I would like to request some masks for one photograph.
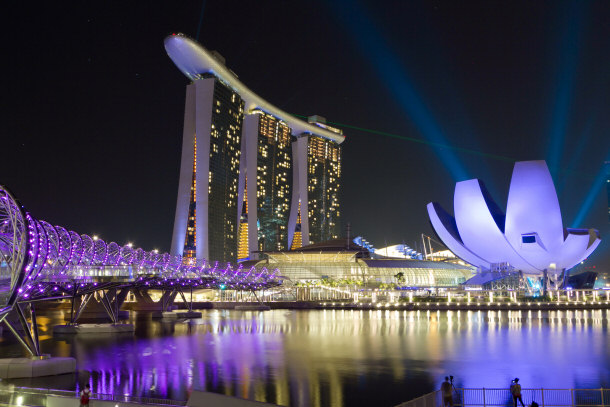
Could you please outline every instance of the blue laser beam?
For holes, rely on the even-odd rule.
[[[389,47],[387,42],[378,30],[367,16],[360,3],[343,0],[329,2],[347,29],[356,39],[361,51],[367,58],[388,90],[413,121],[419,132],[430,142],[438,144],[448,144],[441,128],[419,95],[414,85],[407,75],[406,71]],[[467,172],[452,150],[440,148],[434,148],[435,152],[456,181],[468,179]],[[349,9],[349,13],[344,12]]]
[[[584,150],[591,138],[593,133],[596,115],[590,118],[586,123],[584,128],[579,133],[576,139],[576,146],[570,150],[570,157],[567,165],[563,166],[563,171],[560,170],[559,173],[569,173],[573,172],[576,165],[581,159]],[[564,175],[561,179],[556,182],[558,193],[561,193],[565,187],[567,180]]]
[[[608,175],[606,166],[610,165],[610,164],[605,164],[598,173],[593,182],[585,199],[572,223],[572,227],[575,228],[579,227],[583,222],[588,214],[596,199],[598,195],[606,184],[607,182]],[[606,163],[610,159],[610,153],[608,153]]]
[[[196,33],[196,38],[195,36],[196,41],[199,41],[199,37],[203,19],[204,15],[206,0],[203,0],[202,3],[201,8],[199,21]]]
[[[550,141],[547,162],[552,175],[556,176],[560,166],[569,118],[570,108],[573,102],[574,84],[580,47],[580,41],[583,29],[583,22],[585,14],[585,4],[580,2],[568,2],[563,12],[563,22],[561,26],[563,30],[560,42],[560,55],[558,63],[558,70],[555,80],[556,88],[554,94],[549,135]]]

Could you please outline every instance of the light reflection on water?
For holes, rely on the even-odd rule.
[[[610,353],[607,334],[609,310],[565,311],[493,311],[485,312],[376,310],[372,311],[328,310],[295,311],[279,310],[260,312],[207,310],[199,320],[172,322],[152,321],[149,314],[132,314],[131,318],[136,327],[135,335],[105,335],[52,337],[50,327],[62,320],[62,312],[49,312],[46,318],[40,316],[43,351],[58,356],[73,356],[77,358],[79,374],[29,380],[14,380],[15,384],[63,388],[74,388],[88,382],[96,392],[137,395],[185,400],[192,389],[204,390],[286,405],[303,406],[352,406],[361,405],[390,406],[436,389],[444,376],[450,374],[456,376],[456,386],[473,387],[507,387],[512,378],[519,377],[524,387],[568,388],[597,388],[610,386]],[[5,357],[18,355],[22,350],[5,335],[0,351]]]

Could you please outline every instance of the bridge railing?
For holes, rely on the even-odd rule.
[[[31,388],[23,387],[8,386],[4,387],[0,387],[0,405],[19,406],[29,406],[38,407],[47,406],[47,396],[75,398],[80,398],[79,392],[66,390],[42,388]],[[156,398],[135,396],[96,393],[92,393],[90,399],[97,400],[119,402],[124,402],[143,404],[171,406],[185,406],[187,401],[181,400],[177,400]]]
[[[63,267],[51,267],[45,268],[45,272],[38,277],[36,281],[46,281],[57,282],[75,280],[86,280],[87,278],[108,277],[130,279],[134,279],[141,276],[162,277],[167,274],[162,266],[149,267],[145,266],[129,265],[70,265]],[[172,275],[167,277],[174,279],[176,278],[187,279],[212,278],[223,278],[228,281],[250,281],[256,279],[258,274],[267,273],[267,269],[262,267],[242,268],[237,268],[228,273],[224,270],[211,267],[198,269],[197,272],[190,270],[185,267],[178,276]],[[280,280],[281,276],[276,276],[276,279]]]
[[[534,401],[541,407],[599,407],[610,406],[610,389],[553,389],[531,388],[522,390],[522,398],[525,404],[530,406]],[[509,388],[456,388],[453,393],[453,406],[458,407],[513,407],[513,401]],[[444,406],[442,395],[440,391],[435,391],[412,400],[400,404],[396,407],[435,407]]]

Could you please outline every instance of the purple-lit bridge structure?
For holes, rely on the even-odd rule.
[[[146,294],[149,290],[161,290],[163,294],[160,301],[162,310],[166,311],[178,294],[191,308],[193,303],[186,300],[185,292],[195,289],[211,289],[220,288],[254,291],[280,285],[282,280],[277,269],[234,267],[230,264],[222,265],[198,259],[185,261],[182,257],[135,248],[130,245],[121,246],[114,242],[110,243],[35,219],[24,209],[7,188],[0,186],[0,321],[5,324],[32,356],[40,356],[35,304],[42,301],[71,299],[70,323],[75,323],[87,305],[92,302],[99,303],[113,323],[118,323],[120,305],[130,291]]]

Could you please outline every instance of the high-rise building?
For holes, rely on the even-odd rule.
[[[229,262],[237,257],[238,205],[238,190],[241,147],[241,130],[243,118],[243,100],[229,87],[213,76],[203,75],[200,79],[188,85],[185,110],[185,122],[183,136],[183,146],[179,190],[172,245],[172,252],[181,254],[187,258],[202,258]]]
[[[324,241],[338,238],[340,234],[340,218],[339,195],[341,168],[341,150],[340,145],[332,140],[311,134],[299,135],[293,145],[293,150],[295,154],[296,171],[293,180],[295,187],[292,200],[292,216],[289,223],[289,240],[294,243],[291,248],[296,248]],[[326,125],[324,118],[317,116],[311,116],[309,122],[341,135],[341,131]],[[301,243],[297,246],[299,239]]]
[[[288,221],[290,210],[292,187],[292,159],[291,130],[285,122],[260,110],[256,110],[246,117],[244,125],[246,168],[247,199],[250,204],[249,222],[248,226],[249,236],[248,240],[250,251],[286,250],[288,246]]]
[[[187,87],[180,178],[171,253],[215,261],[236,261],[255,257],[259,251],[285,250],[338,236],[340,215],[338,194],[340,185],[341,163],[340,144],[345,140],[341,132],[326,125],[323,118],[314,115],[306,122],[278,109],[252,92],[225,66],[224,59],[217,53],[211,52],[184,35],[173,35],[166,38],[165,47],[171,59],[192,82]]]
[[[243,193],[243,199],[242,208],[240,216],[240,220],[238,228],[238,248],[237,261],[243,261],[249,259],[250,253],[249,246],[250,246],[248,241],[249,237],[248,212],[249,208],[248,205],[247,194]],[[245,188],[247,191],[247,181],[246,179]]]

